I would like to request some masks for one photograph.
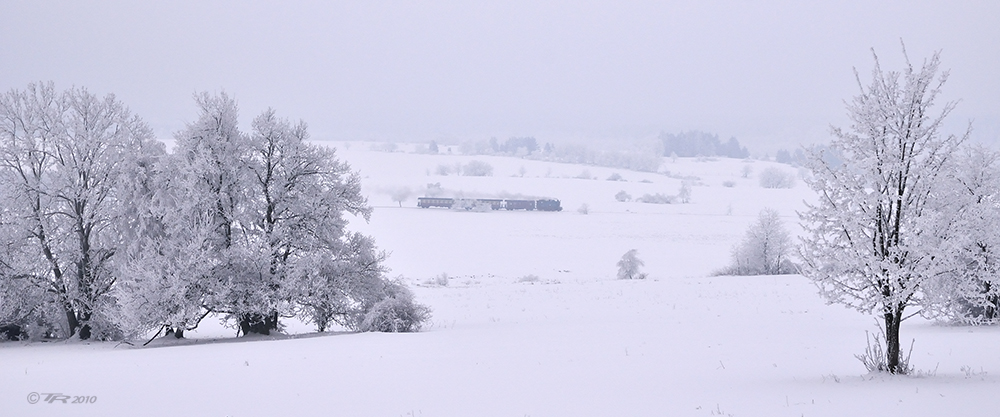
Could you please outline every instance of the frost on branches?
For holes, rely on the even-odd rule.
[[[949,223],[947,179],[956,150],[968,135],[942,137],[938,132],[944,119],[954,107],[954,103],[945,104],[939,113],[932,115],[931,109],[947,77],[947,72],[938,77],[939,56],[936,52],[921,68],[914,68],[909,62],[902,72],[882,72],[876,56],[872,83],[865,89],[856,73],[861,93],[846,106],[853,125],[850,130],[833,129],[833,139],[827,151],[813,151],[807,165],[813,175],[807,184],[819,194],[819,202],[808,207],[801,217],[806,233],[801,251],[804,275],[813,280],[826,300],[878,315],[881,319],[886,342],[886,368],[890,373],[906,372],[900,364],[899,328],[906,308],[921,302],[922,286],[932,278],[950,268],[951,235],[954,229]],[[836,165],[824,160],[823,152],[834,152],[843,163]]]
[[[130,202],[146,198],[144,184],[163,151],[163,145],[152,140],[149,128],[112,95],[100,98],[81,88],[58,92],[49,84],[30,84],[25,91],[12,90],[0,97],[0,200],[4,202],[0,221],[0,302],[0,321],[28,327],[28,333],[41,336],[108,339],[121,337],[121,331],[116,324],[117,305],[113,296],[119,276],[120,253],[127,250],[137,213]]]
[[[719,273],[730,275],[767,275],[792,274],[797,272],[797,267],[788,259],[792,246],[791,241],[778,212],[769,208],[765,208],[759,213],[757,221],[748,228],[742,241],[737,245],[733,247],[731,254],[732,262],[730,266],[724,269]]]
[[[1000,247],[1000,204],[1000,153],[981,145],[965,148],[957,160],[956,172],[950,178],[945,199],[951,208],[949,221],[955,232],[948,246],[953,252],[952,267],[925,284],[925,299],[921,314],[927,317],[968,324],[988,324],[997,322],[1000,317]]]
[[[631,249],[625,253],[617,263],[618,268],[617,279],[645,279],[648,274],[640,272],[640,268],[644,266],[644,262],[637,256],[638,251],[635,249]]]
[[[334,322],[358,331],[365,316],[378,302],[393,297],[393,284],[385,278],[384,254],[376,249],[371,238],[346,231],[345,213],[368,219],[371,211],[360,191],[360,178],[329,149],[309,144],[306,124],[292,124],[269,109],[254,119],[250,134],[239,132],[237,104],[227,94],[195,96],[202,115],[178,135],[171,169],[163,171],[164,190],[157,205],[162,233],[147,240],[150,248],[139,256],[140,272],[122,294],[134,307],[155,299],[159,307],[142,309],[136,316],[147,327],[168,327],[177,335],[195,327],[207,313],[221,313],[244,334],[267,334],[280,328],[279,318],[293,316],[315,324],[321,332]],[[403,330],[416,330],[427,315],[423,315]]]
[[[42,337],[116,338],[133,337],[161,328],[179,338],[209,314],[221,314],[244,334],[266,334],[280,327],[279,318],[296,316],[317,324],[321,331],[334,322],[358,330],[380,302],[401,299],[405,322],[375,330],[416,330],[429,313],[398,283],[385,279],[384,256],[369,238],[346,231],[345,213],[367,219],[371,211],[360,191],[360,178],[329,149],[309,144],[305,123],[291,124],[268,109],[254,120],[250,134],[239,131],[237,103],[226,95],[196,95],[200,117],[176,135],[176,148],[169,155],[162,144],[152,139],[148,127],[111,96],[101,99],[80,88],[58,93],[51,84],[31,85],[24,91],[12,91],[0,97],[0,240],[0,324],[21,326]]]

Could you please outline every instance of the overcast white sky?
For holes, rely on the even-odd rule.
[[[182,1],[157,2],[5,1],[0,4],[0,90],[22,89],[31,81],[55,81],[58,89],[81,85],[98,94],[113,93],[151,124],[163,140],[194,118],[193,92],[226,90],[238,99],[245,123],[269,105],[286,117],[308,121],[314,139],[474,139],[528,135],[547,140],[654,137],[659,131],[706,130],[764,149],[827,138],[829,124],[846,125],[843,102],[858,92],[851,69],[857,67],[866,81],[872,66],[870,48],[875,47],[885,68],[901,68],[900,37],[917,66],[935,50],[942,50],[943,67],[952,70],[944,98],[962,100],[948,127],[958,129],[974,118],[975,137],[1000,143],[1000,1],[773,1],[769,2],[651,1],[552,1],[505,1],[224,2]]]

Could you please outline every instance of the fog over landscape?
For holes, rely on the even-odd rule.
[[[856,66],[865,80],[872,67],[870,47],[876,49],[888,69],[901,67],[900,38],[916,62],[941,49],[944,67],[953,73],[943,99],[962,99],[946,129],[961,130],[974,118],[976,140],[996,141],[1000,133],[1000,28],[995,24],[1000,8],[995,2],[910,1],[809,3],[795,1],[747,2],[549,2],[513,1],[485,4],[478,2],[298,2],[277,4],[230,2],[7,2],[0,7],[5,22],[0,31],[0,90],[20,88],[32,81],[54,81],[58,87],[84,86],[100,95],[112,92],[151,125],[160,139],[168,139],[197,113],[190,97],[197,91],[224,91],[235,96],[246,115],[274,107],[283,116],[308,121],[314,140],[352,140],[455,141],[529,135],[543,141],[615,140],[654,137],[662,131],[700,130],[738,139],[759,154],[829,139],[829,124],[844,125],[843,101],[858,92],[851,70]]]
[[[801,2],[655,1],[544,2],[515,0],[496,2],[0,1],[0,416],[574,416],[980,416],[1000,411],[1000,27],[1000,1]]]

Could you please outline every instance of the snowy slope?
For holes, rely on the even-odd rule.
[[[0,348],[2,415],[172,415],[237,416],[310,415],[379,416],[693,416],[992,415],[1000,404],[1000,358],[996,354],[1000,329],[940,326],[914,319],[904,324],[902,339],[916,338],[912,364],[931,375],[916,377],[867,376],[853,355],[864,351],[865,330],[875,330],[873,319],[838,306],[827,306],[802,276],[710,277],[711,272],[727,264],[729,250],[764,206],[778,209],[795,234],[795,214],[811,194],[801,181],[792,189],[764,190],[741,172],[749,164],[756,174],[772,163],[722,159],[665,161],[661,174],[506,158],[375,152],[357,142],[337,152],[364,175],[364,187],[376,209],[369,223],[356,219],[351,227],[373,235],[381,247],[392,252],[388,265],[413,286],[418,300],[434,308],[434,319],[424,332],[413,334],[349,334],[247,341],[210,339],[233,334],[211,320],[190,336],[203,339],[196,345],[139,348],[109,343],[1,343]],[[387,193],[398,186],[420,189],[439,181],[445,190],[470,196],[521,194],[560,198],[564,212],[467,212],[415,208],[417,193],[400,206]],[[616,192],[676,194],[681,176],[694,182],[691,204],[658,205],[615,201]],[[630,248],[637,248],[650,280],[615,281],[615,261]],[[493,177],[434,176],[437,165],[463,163],[476,159],[493,164]],[[30,404],[26,399],[31,392],[98,397],[93,404]],[[425,283],[442,272],[452,276],[446,287]],[[308,326],[289,324],[290,332],[308,332]],[[628,181],[605,181],[615,171]],[[586,216],[575,209],[584,203],[591,208]],[[538,281],[520,282],[525,275],[537,275]],[[584,170],[597,179],[578,179]]]

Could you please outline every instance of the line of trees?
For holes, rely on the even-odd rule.
[[[679,157],[716,156],[722,156],[734,158],[746,158],[750,156],[747,149],[741,146],[736,138],[732,137],[724,143],[720,141],[718,135],[700,131],[689,131],[676,134],[662,132],[659,137],[663,144],[663,156],[675,155]]]
[[[293,316],[315,324],[322,331],[333,323],[364,331],[364,323],[389,322],[368,317],[379,303],[392,298],[411,310],[416,328],[429,314],[400,283],[385,279],[384,255],[369,237],[347,231],[345,213],[367,219],[372,211],[361,194],[359,177],[329,149],[309,144],[306,124],[288,122],[269,109],[254,119],[249,133],[239,131],[237,102],[225,94],[196,94],[199,118],[176,134],[176,146],[169,154],[146,125],[111,94],[101,99],[81,87],[59,92],[50,84],[35,84],[0,95],[0,197],[5,203],[0,215],[0,322],[14,323],[39,336],[109,339],[132,337],[160,328],[180,338],[209,314],[221,314],[244,334],[267,334],[280,328],[279,318]],[[380,314],[401,314],[398,310],[382,308]]]

